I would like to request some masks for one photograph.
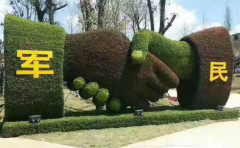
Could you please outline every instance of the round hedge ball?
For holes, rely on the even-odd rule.
[[[122,108],[122,104],[120,100],[116,98],[112,99],[107,103],[107,110],[111,112],[117,113],[121,112]]]
[[[76,90],[80,90],[84,87],[86,83],[84,79],[82,77],[78,77],[80,78],[76,78],[73,82],[73,85]]]
[[[109,98],[109,91],[106,89],[100,89],[96,96],[94,97],[92,101],[93,101],[93,102],[96,107],[100,107],[105,105]]]
[[[82,91],[81,97],[84,99],[88,99],[93,97],[97,94],[99,89],[99,85],[95,82],[92,82],[84,86],[83,90]]]

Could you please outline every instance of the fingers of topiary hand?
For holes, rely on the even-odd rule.
[[[140,92],[139,95],[140,97],[141,95],[141,98],[148,100],[152,102],[156,102],[161,98],[159,97],[163,96],[163,93],[159,92],[158,92],[154,90],[149,87],[146,86],[144,90],[145,91]]]
[[[123,105],[121,101],[117,98],[113,98],[109,99],[109,101],[107,103],[107,110],[111,112],[117,113],[121,112],[121,111],[123,107]]]
[[[139,65],[143,63],[144,63],[144,62],[146,58],[146,52],[138,50],[134,50],[131,55],[131,57],[133,64],[139,64]]]
[[[87,99],[92,98],[93,97],[97,94],[99,89],[99,85],[95,82],[92,82],[88,84],[84,86],[84,87],[80,95],[82,97],[80,98]]]
[[[86,83],[84,79],[81,77],[74,79],[73,84],[73,85],[76,90],[80,90],[84,88],[82,87],[84,87]]]
[[[176,88],[179,84],[179,79],[177,75],[165,64],[160,60],[158,58],[151,54],[149,54],[150,58],[154,61],[153,68],[154,71],[156,75],[162,84],[164,84],[169,88]]]
[[[152,73],[148,75],[146,79],[146,86],[152,90],[158,92],[159,94],[163,94],[167,92],[169,89],[168,85],[165,84],[165,82],[157,77],[156,74]]]
[[[98,107],[104,106],[107,102],[109,98],[109,91],[106,89],[100,89],[96,95],[96,96],[93,97],[93,100],[92,100],[95,106]]]

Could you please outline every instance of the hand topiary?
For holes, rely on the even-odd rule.
[[[80,96],[82,97],[80,98],[87,99],[92,98],[93,97],[97,94],[99,89],[99,86],[96,82],[92,82],[88,84],[84,87]]]
[[[152,54],[147,53],[145,61],[141,66],[133,65],[131,60],[129,51],[130,43],[129,39],[123,34],[117,31],[111,30],[97,30],[80,34],[68,35],[66,39],[64,67],[64,77],[66,81],[71,81],[80,76],[84,78],[88,82],[97,82],[102,87],[108,89],[112,98],[119,98],[124,105],[147,109],[149,106],[148,100],[155,102],[170,88],[174,88],[178,85],[179,81],[178,77],[174,74],[172,70]],[[93,96],[86,96],[79,94],[84,98],[88,98]]]
[[[228,100],[231,89],[232,77],[233,58],[233,54],[230,40],[228,31],[222,27],[212,28],[201,31],[190,35],[180,40],[182,41],[174,41],[166,38],[162,35],[151,31],[139,31],[133,39],[131,49],[132,51],[131,56],[132,62],[140,65],[146,62],[145,53],[150,52],[167,65],[178,76],[180,80],[180,84],[177,88],[178,98],[181,106],[185,108],[196,109],[214,109],[218,106],[224,106]],[[224,76],[228,77],[228,81],[225,82],[218,78],[215,82],[210,81],[210,71],[212,62],[219,63],[223,62],[227,65],[225,70],[228,72]]]
[[[81,77],[78,77],[80,78],[76,78],[73,82],[73,85],[76,90],[81,90],[86,84],[85,80]]]
[[[158,33],[153,32],[153,31],[142,30],[137,32],[132,41],[131,48],[132,52],[131,54],[131,58],[134,64],[142,64],[145,60],[148,52],[152,53],[154,55],[168,66],[180,79],[184,79],[190,77],[191,77],[195,74],[196,62],[196,57],[194,52],[191,48],[191,47],[187,42],[179,41],[174,41],[169,39]]]

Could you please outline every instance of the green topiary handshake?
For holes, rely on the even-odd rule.
[[[131,57],[134,64],[140,65],[146,62],[146,55],[150,52],[163,62],[177,75],[180,80],[180,84],[177,88],[179,102],[182,107],[194,109],[213,109],[219,106],[224,106],[228,100],[231,89],[233,60],[233,54],[229,34],[226,29],[220,27],[218,28],[213,28],[204,30],[183,38],[181,41],[173,41],[164,37],[160,34],[155,33],[151,31],[139,31],[132,40]],[[227,71],[223,77],[228,77],[227,81],[221,80],[219,76],[223,73],[211,73],[211,66],[213,62],[220,64],[223,62],[227,65],[225,71]],[[210,79],[211,75],[217,75],[217,79],[213,81]],[[214,70],[218,69],[220,68],[216,66]]]
[[[118,104],[122,106],[130,106],[143,109],[148,109],[149,105],[149,101],[154,102],[159,100],[160,96],[167,92],[169,88],[177,88],[179,102],[182,107],[196,109],[215,108],[226,104],[230,93],[232,74],[232,61],[233,55],[228,32],[223,28],[212,28],[196,33],[184,38],[179,42],[168,39],[161,35],[150,31],[139,31],[133,39],[130,47],[130,43],[126,36],[116,31],[110,30],[99,30],[77,35],[68,35],[65,48],[65,80],[72,81],[79,76],[83,76],[89,82],[95,81],[101,86],[109,90],[111,98],[119,98],[118,101],[114,100],[113,106],[118,106],[115,108],[120,108]],[[210,69],[211,62],[222,62],[225,61],[227,66],[227,71],[226,76],[229,78],[227,82],[224,82],[219,79],[213,82],[210,81]]]
[[[129,106],[139,109],[148,109],[151,102],[156,102],[165,93],[171,88],[177,88],[178,99],[182,107],[194,109],[203,109],[214,108],[225,105],[230,94],[232,79],[233,55],[229,34],[224,28],[213,28],[204,30],[183,38],[179,42],[170,40],[159,34],[149,31],[139,31],[134,37],[132,42],[123,34],[118,31],[112,30],[97,30],[84,33],[65,36],[64,30],[58,27],[40,23],[32,22],[8,15],[5,20],[4,36],[5,40],[6,82],[6,93],[5,97],[6,107],[6,120],[18,120],[27,119],[30,115],[37,114],[41,114],[43,118],[57,118],[63,116],[63,108],[64,104],[63,100],[62,81],[63,77],[70,89],[79,90],[81,97],[87,99],[93,96],[93,103],[98,107],[107,104],[107,109],[118,112],[125,107]],[[37,72],[44,70],[40,67],[32,68],[32,65],[38,65],[48,62],[50,70],[54,70],[54,74],[48,75]],[[17,54],[19,50],[31,51],[33,60],[28,56],[21,58],[21,54]],[[38,54],[47,52],[52,54],[47,61],[42,61]],[[27,75],[16,75],[17,70],[31,70]],[[31,65],[27,69],[22,65],[26,62]],[[41,77],[33,77],[36,73]],[[47,67],[45,64],[40,66]],[[219,66],[212,67],[215,64]]]
[[[133,63],[136,64],[141,64],[145,62],[146,56],[148,52],[149,52],[165,63],[174,72],[180,79],[184,79],[190,77],[195,74],[196,62],[196,56],[194,52],[188,43],[183,41],[175,41],[168,39],[162,35],[151,31],[147,31],[143,30],[137,33],[134,37],[132,41],[132,45],[131,50],[132,51],[131,58],[133,59]]]
[[[107,102],[107,109],[117,112],[125,107],[130,106],[141,109],[148,109],[150,105],[149,101],[154,102],[158,101],[161,96],[168,91],[169,88],[176,88],[180,81],[173,71],[160,60],[150,53],[147,53],[145,61],[142,65],[134,65],[130,56],[130,42],[128,38],[120,32],[112,30],[97,30],[81,34],[73,35],[67,35],[65,49],[64,77],[71,89],[73,81],[77,88],[77,89],[81,89],[83,85],[81,84],[88,84],[80,91],[83,98],[94,97],[93,102],[97,105],[105,105],[98,102],[102,99],[97,99],[95,98],[101,95],[97,93],[98,86],[89,82],[96,82],[101,87],[108,89],[110,96]],[[79,77],[85,78],[85,82],[81,79],[74,80]],[[88,85],[90,89],[86,89]]]

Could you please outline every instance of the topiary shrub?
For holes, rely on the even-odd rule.
[[[92,82],[88,84],[83,88],[81,95],[82,98],[84,99],[88,99],[95,96],[98,92],[99,88],[99,86],[96,82]]]
[[[110,95],[109,96],[109,91],[106,89],[100,89],[96,96],[93,98],[93,102],[96,107],[100,107],[105,105],[106,104],[108,100]]]
[[[84,79],[81,77],[77,78],[73,81],[73,83],[74,89],[79,90],[80,90],[84,87],[86,83]]]
[[[63,61],[64,49],[65,37],[66,35],[64,29],[59,27],[42,23],[31,22],[27,20],[21,19],[15,16],[10,15],[6,15],[4,26],[5,56],[5,120],[9,121],[16,120],[27,120],[30,115],[42,115],[42,118],[58,118],[63,116],[63,109],[64,105],[63,96]],[[40,61],[41,65],[43,63],[51,65],[49,69],[54,71],[54,75],[40,75],[39,78],[34,78],[33,75],[16,75],[16,70],[27,70],[22,68],[21,69],[21,64],[27,61],[22,61],[17,55],[17,50],[26,50],[49,51],[53,51],[53,57],[50,61],[46,62]],[[33,70],[31,67],[29,70]]]
[[[117,98],[113,98],[110,100],[109,101],[107,104],[107,110],[111,112],[117,113],[121,112],[121,111],[123,107],[122,102]]]
[[[6,138],[11,137],[16,137],[22,135],[26,135],[43,133],[58,132],[64,132],[80,130],[100,129],[111,128],[129,127],[133,126],[156,125],[169,124],[173,123],[186,122],[206,120],[218,120],[227,119],[234,120],[239,118],[239,111],[236,109],[225,110],[220,112],[219,111],[211,110],[187,111],[174,111],[152,112],[145,112],[143,116],[135,116],[132,114],[115,115],[109,116],[110,115],[94,116],[71,117],[65,118],[48,120],[44,120],[37,124],[31,124],[28,122],[5,122],[3,126],[2,136]]]

